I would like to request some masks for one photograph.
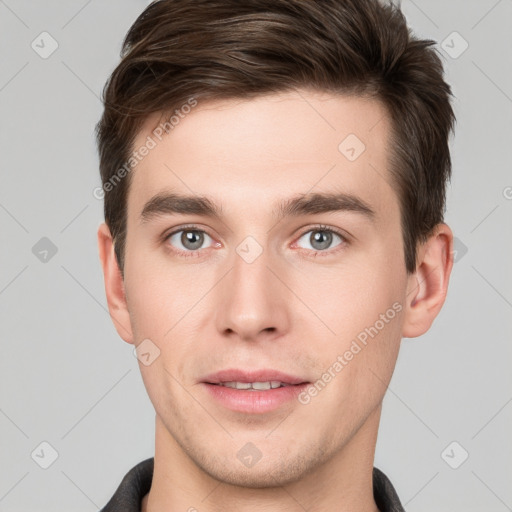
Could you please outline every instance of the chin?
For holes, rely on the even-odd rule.
[[[292,465],[288,465],[284,468],[274,468],[270,470],[265,467],[255,468],[249,468],[237,467],[233,465],[232,467],[226,467],[221,468],[217,467],[211,468],[203,467],[203,470],[213,478],[223,483],[239,487],[258,489],[267,488],[276,488],[284,486],[300,480],[305,472],[295,466],[292,470]]]
[[[275,488],[294,483],[302,479],[324,461],[325,452],[319,449],[315,452],[313,451],[306,457],[303,449],[301,454],[284,454],[274,449],[271,455],[264,455],[251,467],[247,467],[238,459],[236,451],[233,455],[233,459],[226,459],[226,451],[220,456],[213,454],[208,458],[202,450],[198,458],[196,453],[189,453],[197,466],[211,477],[218,481],[235,486],[258,489],[265,488]]]

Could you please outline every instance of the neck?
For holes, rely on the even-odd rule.
[[[195,512],[218,512],[229,510],[240,512],[256,512],[270,510],[277,512],[293,512],[335,510],[341,512],[379,512],[374,500],[372,475],[376,441],[381,409],[380,404],[347,443],[331,457],[318,466],[307,471],[297,480],[286,484],[269,487],[252,488],[233,485],[217,479],[200,468],[173,438],[157,414],[156,420],[154,470],[151,489],[142,502],[142,512],[162,512],[176,510]]]

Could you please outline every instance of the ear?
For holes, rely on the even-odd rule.
[[[434,227],[433,234],[419,247],[416,271],[409,276],[407,293],[405,305],[405,313],[402,336],[411,338],[419,336],[428,331],[443,305],[446,297],[450,275],[453,265],[453,234],[450,228],[443,222]]]
[[[103,222],[98,229],[98,244],[100,261],[103,269],[106,297],[111,318],[120,337],[128,343],[133,344],[133,336],[129,314],[126,300],[124,284],[115,254],[113,240],[108,226]]]

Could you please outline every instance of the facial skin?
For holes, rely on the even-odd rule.
[[[233,510],[314,511],[326,510],[377,511],[372,492],[372,470],[382,400],[393,371],[402,337],[416,337],[426,332],[443,305],[452,266],[452,232],[446,224],[440,224],[426,243],[419,246],[417,272],[406,274],[398,198],[387,170],[390,123],[383,106],[378,101],[303,90],[249,100],[229,100],[197,105],[134,169],[129,193],[124,283],[120,277],[108,228],[103,223],[97,232],[109,309],[120,336],[135,346],[149,338],[161,353],[148,367],[139,362],[144,383],[156,412],[155,469],[151,491],[143,503],[144,511],[186,510],[193,506],[200,512]],[[202,381],[207,374],[226,368],[273,368],[315,383],[348,349],[361,332],[373,325],[397,302],[401,308],[357,354],[305,405],[294,399],[276,410],[259,415],[230,411],[209,396]],[[278,203],[306,194],[337,192],[353,194],[375,211],[373,218],[356,211],[340,211],[288,216],[279,220],[273,211]],[[206,196],[223,210],[221,219],[194,214],[164,214],[142,222],[140,216],[146,202],[160,192]],[[207,232],[199,249],[180,244],[181,232],[165,242],[163,235],[185,228]],[[350,134],[355,134],[367,148],[352,162],[337,147]],[[247,263],[235,249],[250,235],[263,250],[253,262]],[[246,467],[236,455],[249,442],[263,455],[253,467]],[[134,144],[139,148],[160,120],[157,114],[147,119]],[[347,240],[334,236],[323,245],[310,238],[323,232],[319,224],[340,232]]]

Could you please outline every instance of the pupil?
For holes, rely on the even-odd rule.
[[[312,234],[310,238],[311,244],[314,248],[319,250],[323,249],[328,248],[331,243],[332,239],[332,233],[324,231],[317,231]]]
[[[203,243],[203,238],[204,238],[203,234],[196,231],[187,231],[182,234],[181,239],[183,246],[189,249],[196,249],[200,248]]]

